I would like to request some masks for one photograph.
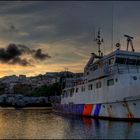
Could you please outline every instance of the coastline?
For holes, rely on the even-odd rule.
[[[18,94],[16,95],[4,94],[0,96],[0,107],[6,108],[7,107],[21,108],[26,107],[52,107],[52,104],[49,102],[48,97],[43,96],[37,97],[29,97]]]

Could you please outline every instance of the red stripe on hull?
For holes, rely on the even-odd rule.
[[[92,111],[93,107],[93,104],[85,104],[84,107],[83,115],[87,116],[91,116]]]

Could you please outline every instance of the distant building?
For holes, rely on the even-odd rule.
[[[44,75],[47,76],[58,76],[59,72],[48,72]]]
[[[8,84],[9,83],[13,82],[15,82],[13,83],[18,82],[18,77],[15,75],[11,75],[13,76],[6,76],[1,79],[1,82],[4,83]]]
[[[74,77],[82,77],[83,75],[83,73],[74,73]]]
[[[7,88],[6,85],[6,84],[0,82],[0,94],[4,94],[5,93]]]
[[[27,80],[26,75],[19,75],[18,81],[22,82],[26,82]]]
[[[60,83],[61,87],[68,87],[76,85],[77,83],[81,83],[82,81],[82,79],[83,73],[74,73],[67,71],[64,71],[60,72],[47,72],[47,73],[43,75],[41,74],[37,76],[30,77],[26,77],[26,75],[22,75],[16,76],[17,75],[6,76],[2,78],[0,78],[0,95],[3,91],[3,93],[18,93],[22,94],[26,93],[29,94],[30,92],[31,91],[35,89],[45,85],[47,86],[51,85],[55,83]]]

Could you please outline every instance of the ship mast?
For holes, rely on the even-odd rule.
[[[100,47],[103,42],[103,40],[100,35],[100,27],[98,30],[98,34],[96,39],[95,40],[98,46],[98,49],[99,57],[102,57],[103,55],[103,54],[100,49]]]

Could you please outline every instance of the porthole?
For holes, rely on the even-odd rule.
[[[132,79],[137,80],[137,77],[135,76],[132,77],[134,78]]]

